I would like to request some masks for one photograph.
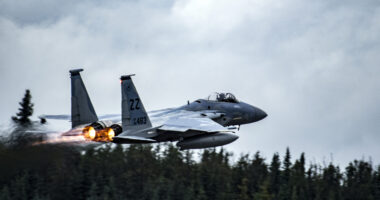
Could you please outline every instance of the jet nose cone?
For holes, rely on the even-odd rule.
[[[256,112],[257,120],[257,121],[261,120],[267,117],[267,113],[260,109],[257,109],[257,114]]]
[[[256,122],[261,120],[267,117],[267,113],[260,109],[260,108],[255,107],[251,106],[253,107],[252,116],[252,122]]]

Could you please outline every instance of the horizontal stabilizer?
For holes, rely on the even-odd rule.
[[[69,120],[67,121],[71,120],[71,115],[40,115],[39,118],[49,119],[58,120]]]
[[[114,137],[113,138],[113,142],[116,143],[130,144],[147,143],[154,143],[158,141],[148,138],[147,138],[136,136],[116,136]]]
[[[28,130],[26,131],[25,132],[25,133],[30,134],[46,134],[57,133],[57,131],[53,131],[43,130]]]
[[[55,120],[64,120],[71,121],[71,115],[63,114],[59,114],[61,115],[41,115],[37,117],[41,118]],[[106,114],[98,116],[99,120],[111,120],[115,118],[119,119],[121,115],[119,114]]]

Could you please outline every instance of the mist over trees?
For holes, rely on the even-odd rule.
[[[241,199],[280,200],[313,199],[317,200],[344,199],[380,199],[380,166],[375,167],[369,162],[362,160],[355,160],[343,169],[331,163],[323,166],[317,163],[307,164],[305,154],[297,155],[296,159],[292,159],[290,148],[286,149],[285,155],[274,154],[271,158],[263,158],[258,151],[254,154],[244,154],[233,159],[233,154],[222,148],[211,148],[203,150],[197,155],[192,151],[181,151],[171,144],[147,145],[104,145],[96,148],[87,145],[47,144],[34,145],[36,141],[44,140],[42,135],[28,133],[28,129],[22,128],[16,128],[9,137],[2,137],[0,141],[0,200],[49,199],[59,200],[64,199],[92,200],[109,199],[196,200]],[[31,122],[32,107],[30,91],[27,91],[21,105],[20,111],[14,121],[17,126],[22,127],[27,124],[36,128],[42,125]]]

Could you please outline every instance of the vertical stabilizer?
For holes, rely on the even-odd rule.
[[[123,131],[132,132],[136,130],[144,129],[152,127],[151,123],[140,98],[138,94],[131,78],[132,75],[125,75],[120,78],[121,80],[122,105],[122,125]]]
[[[73,128],[79,125],[91,123],[98,121],[98,118],[95,111],[88,94],[84,84],[80,75],[80,72],[84,70],[82,69],[73,69],[75,70],[70,70],[71,78],[71,116],[72,126]]]

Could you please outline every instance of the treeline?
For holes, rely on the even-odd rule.
[[[0,142],[0,199],[82,199],[162,199],[166,200],[227,199],[343,199],[380,199],[380,168],[374,169],[372,165],[365,161],[353,161],[343,170],[331,163],[327,166],[321,166],[316,164],[306,165],[304,153],[292,163],[289,148],[284,156],[275,153],[271,159],[266,161],[258,152],[253,155],[241,155],[235,163],[231,161],[233,155],[222,148],[204,150],[197,156],[191,151],[181,151],[172,145],[132,145],[128,147],[119,145],[111,147],[110,145],[100,148],[89,148],[80,150],[76,147],[64,145],[10,145]]]

